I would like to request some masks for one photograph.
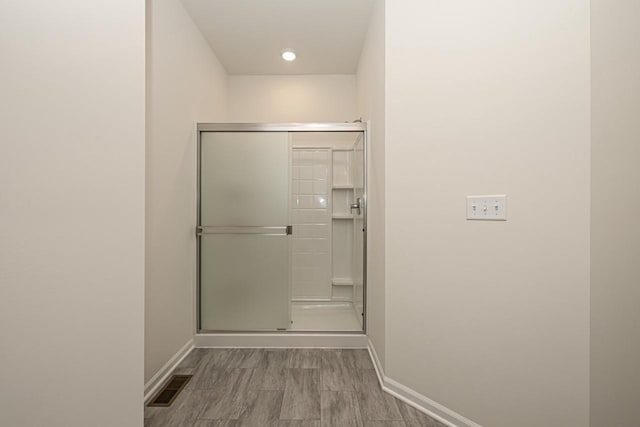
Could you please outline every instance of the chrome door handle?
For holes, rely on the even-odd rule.
[[[225,235],[253,235],[276,236],[285,236],[292,235],[293,231],[293,226],[291,225],[277,227],[271,226],[196,226],[196,232],[197,236],[210,235],[210,234]]]
[[[357,209],[357,214],[360,215],[361,213],[361,198],[357,198],[357,203],[354,203],[350,205],[351,211],[352,211],[355,209]]]

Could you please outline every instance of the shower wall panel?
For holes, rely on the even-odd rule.
[[[293,224],[292,261],[293,299],[305,301],[326,301],[331,299],[332,278],[331,267],[331,226],[332,216],[330,190],[331,192],[331,149],[293,149],[292,160],[293,175],[292,190],[292,220]]]

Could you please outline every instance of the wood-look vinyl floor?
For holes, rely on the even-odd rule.
[[[367,350],[278,349],[194,349],[175,370],[175,374],[193,374],[193,378],[170,407],[145,407],[145,427],[384,427],[444,427],[444,425],[389,395],[380,388]]]

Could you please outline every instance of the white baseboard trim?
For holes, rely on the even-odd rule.
[[[298,333],[276,334],[220,334],[210,333],[208,334],[196,334],[194,338],[195,347],[204,348],[223,348],[234,347],[257,348],[357,348],[364,349],[368,347],[368,336],[361,334],[312,334]]]
[[[482,427],[482,426],[446,407],[436,402],[408,387],[386,376],[383,369],[372,342],[369,339],[368,349],[376,371],[380,385],[383,390],[409,405],[448,426],[453,427]]]
[[[190,339],[187,343],[176,352],[153,376],[144,386],[144,401],[146,405],[168,378],[173,371],[189,353],[194,347],[194,340]]]

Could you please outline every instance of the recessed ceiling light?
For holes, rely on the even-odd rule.
[[[294,51],[290,49],[286,49],[282,51],[282,58],[286,61],[293,61],[296,59],[296,55]]]

